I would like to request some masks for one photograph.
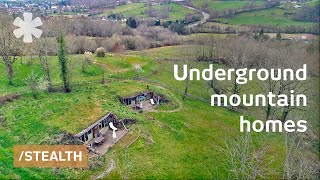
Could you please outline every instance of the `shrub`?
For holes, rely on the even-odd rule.
[[[140,36],[123,36],[122,38],[122,42],[126,49],[131,50],[140,50],[145,49],[149,47],[149,42],[144,38]]]
[[[129,18],[126,23],[129,27],[133,28],[137,28],[138,24],[137,26],[137,22],[133,17],[129,17]]]
[[[122,53],[123,52],[125,48],[121,43],[117,41],[112,48],[112,52],[117,53]]]
[[[97,43],[98,47],[101,47],[106,48],[104,49],[108,52],[112,51],[112,49],[117,39],[116,37],[111,37],[113,38],[106,38],[100,39],[96,39],[96,45]]]
[[[99,47],[98,49],[97,47],[96,54],[97,52],[97,57],[105,57],[106,53],[106,51],[103,47]]]

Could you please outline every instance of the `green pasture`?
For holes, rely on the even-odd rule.
[[[122,14],[126,17],[134,16],[148,17],[148,16],[145,12],[148,8],[146,3],[131,3],[125,5],[117,6],[113,9],[108,9],[102,14],[100,15],[105,16],[107,16],[111,14]],[[190,14],[195,12],[178,4],[174,3],[168,3],[170,4],[153,5],[152,8],[158,11],[160,11],[164,9],[164,8],[168,8],[170,9],[169,16],[166,20],[177,20],[184,19],[186,15]]]
[[[294,9],[288,9],[286,10],[275,8],[271,9],[269,9],[250,12],[241,13],[231,18],[218,18],[218,21],[219,20],[226,23],[234,25],[268,25],[280,27],[292,26],[296,26],[309,27],[316,25],[316,23],[297,21],[292,20],[293,14],[297,11]]]
[[[243,7],[249,3],[252,3],[256,5],[261,5],[265,3],[264,1],[217,1],[199,0],[193,0],[191,1],[194,6],[200,8],[207,8],[211,10],[217,11],[221,11],[227,9],[235,9]]]

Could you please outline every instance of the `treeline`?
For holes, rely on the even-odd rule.
[[[261,4],[257,4],[253,1],[248,2],[245,6],[241,7],[239,7],[224,9],[220,11],[216,11],[210,8],[206,2],[202,5],[202,10],[210,14],[210,19],[212,20],[218,18],[230,18],[237,14],[245,12],[257,11],[258,10],[266,9],[278,6],[280,5],[280,1],[278,0],[274,0],[276,1],[266,1],[265,3]],[[191,1],[188,0],[184,2],[183,3],[189,6],[193,7],[197,9],[197,7],[194,7]]]
[[[307,6],[303,6],[305,7],[301,7],[303,8],[297,12],[293,18],[293,20],[308,22],[319,22],[319,7],[315,6],[316,7]]]
[[[258,32],[262,29],[264,29],[264,32],[269,33],[278,33],[276,32],[288,33],[292,34],[297,33],[303,33],[318,34],[320,33],[318,24],[316,24],[312,26],[304,27],[306,26],[301,26],[291,25],[283,27],[279,27],[270,25],[254,25],[236,26],[225,24],[225,26],[218,25],[206,23],[198,26],[191,29],[190,33],[208,33],[229,34],[239,33],[254,32]],[[215,22],[220,23],[220,22],[215,21]]]
[[[176,45],[178,42],[178,37],[176,34],[165,28],[154,26],[148,26],[148,24],[143,23],[139,24],[134,18],[129,18],[126,26],[122,26],[119,22],[105,21],[99,19],[79,18],[80,19],[59,18],[55,19],[51,18],[50,19],[46,19],[42,28],[44,32],[43,35],[49,38],[52,37],[56,37],[61,31],[65,33],[69,46],[70,53],[83,53],[86,51],[94,52],[98,47],[104,47],[107,51],[111,51],[116,42],[123,45],[124,49],[133,50],[140,50],[144,49],[172,45]]]
[[[256,68],[266,67],[270,65],[270,61],[278,61],[271,65],[275,66],[281,64],[287,68],[289,67],[302,66],[302,64],[307,64],[309,76],[319,77],[319,59],[318,61],[319,53],[318,51],[319,45],[316,40],[309,43],[290,41],[282,41],[281,38],[271,39],[265,38],[263,30],[260,30],[260,32],[252,36],[253,35],[244,34],[236,36],[228,36],[225,38],[216,38],[200,37],[190,44],[199,44],[202,48],[196,49],[193,53],[194,59],[198,61],[206,61],[216,63],[223,64],[236,69],[241,67]]]
[[[216,11],[210,10],[208,11],[210,15],[210,19],[221,18],[230,18],[240,13],[246,12],[250,12],[265,9],[267,9],[281,5],[280,4],[280,2],[276,1],[269,1],[262,5],[258,5],[253,2],[250,2],[247,4],[245,6],[233,9],[225,9],[221,11]]]

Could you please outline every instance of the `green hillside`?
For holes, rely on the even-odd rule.
[[[294,26],[310,27],[316,25],[316,23],[309,22],[297,21],[291,19],[296,10],[292,9],[285,10],[276,8],[271,9],[263,10],[262,10],[251,12],[242,13],[234,16],[235,17],[229,18],[219,18],[217,19],[221,21],[229,24],[240,25],[270,25],[279,27]]]
[[[147,13],[146,15],[146,10],[150,7],[145,3],[131,3],[125,5],[117,6],[113,9],[108,9],[100,16],[107,16],[111,14],[121,14],[128,18],[129,16],[149,17]],[[162,11],[165,9],[169,9],[169,12],[167,20],[177,20],[184,19],[186,15],[191,14],[196,12],[184,7],[180,4],[172,3],[167,4],[163,3],[163,4],[152,5],[150,8],[152,8],[158,11]]]
[[[21,93],[22,97],[9,104],[0,107],[0,111],[6,116],[5,125],[1,127],[7,133],[1,133],[0,138],[6,141],[0,141],[2,165],[0,177],[13,178],[19,177],[28,178],[49,178],[53,175],[60,178],[88,178],[96,176],[104,171],[112,159],[122,162],[123,154],[128,153],[133,164],[130,175],[133,178],[151,178],[155,177],[168,178],[188,178],[192,177],[211,178],[219,172],[219,177],[228,178],[228,163],[225,155],[218,147],[223,148],[225,138],[233,138],[239,135],[238,130],[239,126],[238,122],[239,114],[220,107],[210,107],[207,102],[190,99],[185,102],[180,101],[182,96],[178,90],[183,90],[183,82],[178,83],[172,79],[171,61],[164,61],[158,62],[153,59],[151,53],[156,53],[159,58],[172,57],[178,52],[175,46],[164,49],[160,48],[147,51],[144,56],[136,55],[127,55],[123,61],[121,57],[110,55],[104,58],[96,58],[96,62],[110,68],[105,69],[108,83],[104,84],[99,83],[101,77],[101,68],[97,65],[91,65],[86,73],[81,72],[81,68],[77,64],[75,67],[72,93],[66,94],[60,92],[50,93],[41,92],[38,99],[32,99],[31,95],[27,90],[24,80],[32,70],[41,75],[38,62],[35,58],[32,65],[15,63],[16,74],[14,84],[17,88],[11,87],[10,93]],[[55,172],[49,169],[16,169],[12,167],[12,150],[13,144],[45,144],[54,141],[54,137],[64,132],[75,134],[92,122],[110,111],[121,117],[133,117],[139,121],[136,125],[132,125],[130,133],[124,138],[108,153],[99,160],[103,165],[83,170],[71,170],[65,169]],[[167,95],[171,100],[170,104],[158,107],[159,112],[140,113],[134,112],[121,104],[117,97],[120,95],[133,93],[145,89],[146,83],[151,84],[152,89]],[[261,146],[259,139],[263,138],[267,143],[269,153],[276,157],[269,166],[277,167],[272,176],[278,177],[281,173],[283,152],[282,137],[275,134],[263,134],[254,134],[254,140],[257,147]],[[190,83],[190,93],[199,97],[208,98],[209,94],[205,88],[198,88],[207,86],[204,81]],[[50,57],[55,85],[59,85],[57,61],[57,57]],[[158,83],[129,80],[136,75],[152,80],[156,80],[160,82]],[[137,74],[132,68],[136,63],[140,63],[144,71]],[[119,171],[112,171],[109,178],[120,178]],[[8,86],[4,79],[0,85],[3,94]],[[139,135],[141,136],[130,148],[124,148]],[[82,57],[76,56],[70,56],[73,62]],[[4,65],[0,65],[0,69],[4,69]],[[171,48],[171,54],[166,55],[161,53],[170,53]],[[200,63],[199,67],[206,65]]]

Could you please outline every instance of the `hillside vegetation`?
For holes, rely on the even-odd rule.
[[[127,18],[130,17],[154,17],[162,19],[171,20],[173,21],[178,20],[184,19],[188,14],[192,14],[195,13],[195,12],[179,4],[174,3],[170,3],[166,4],[165,3],[154,5],[153,5],[149,7],[147,3],[131,3],[125,5],[117,6],[113,9],[108,9],[100,16],[107,16],[113,14],[122,15]],[[166,13],[164,15],[160,15],[164,13]]]
[[[276,1],[220,1],[192,0],[188,5],[200,10],[192,10],[179,3],[157,3],[153,2],[133,3],[124,2],[106,5],[103,0],[100,8],[90,7],[87,17],[80,17],[70,12],[67,19],[61,14],[57,16],[43,16],[42,38],[33,38],[33,43],[27,44],[14,37],[13,16],[3,12],[0,17],[0,179],[94,179],[103,174],[113,165],[114,169],[102,179],[319,179],[319,107],[320,103],[319,64],[319,43],[316,35],[302,34],[314,28],[315,22],[296,21],[298,10],[283,6]],[[90,154],[88,168],[13,168],[13,145],[51,145],[74,144],[73,136],[110,112],[114,113],[119,119],[126,118],[135,119],[136,123],[128,125],[129,132],[102,156]],[[191,80],[187,79],[179,81],[174,78],[174,65],[178,65],[179,75],[184,64],[201,72],[212,64],[213,70],[222,69],[268,69],[267,73],[273,69],[291,69],[295,71],[307,64],[307,80],[303,81],[290,80],[284,81],[274,81],[269,77],[266,81],[259,80],[255,75],[245,84],[236,83],[236,78],[243,75],[230,74],[231,79],[222,81],[216,79],[204,80]],[[290,96],[291,90],[305,94],[308,100],[308,107],[272,106],[268,102],[264,107],[252,106],[211,106],[211,96],[215,94],[235,95],[239,96],[265,94],[269,92]],[[306,120],[308,129],[305,133],[267,132],[266,128],[262,128],[262,132],[240,132],[240,115],[249,121],[260,120],[264,123],[274,118],[278,122]],[[133,109],[121,103],[120,97],[129,96],[151,90],[169,100],[146,111]],[[207,22],[198,24],[202,10],[211,15]],[[313,0],[309,6],[317,4]],[[187,26],[194,23],[194,27]]]
[[[41,75],[37,58],[33,59],[31,64],[19,63],[15,64],[16,75],[10,93],[21,93],[22,95],[19,99],[0,107],[0,111],[6,118],[1,127],[6,133],[0,133],[1,138],[6,141],[0,141],[1,151],[3,161],[0,177],[10,177],[39,178],[55,176],[61,178],[89,178],[96,177],[108,167],[112,158],[117,161],[119,167],[109,175],[109,178],[122,178],[121,174],[126,168],[125,154],[130,157],[129,161],[132,165],[129,172],[130,178],[151,178],[155,177],[168,178],[188,178],[192,177],[211,178],[226,178],[230,176],[228,156],[224,152],[226,140],[241,136],[239,132],[239,118],[240,114],[221,107],[211,107],[208,101],[211,94],[205,81],[191,81],[189,85],[190,98],[185,102],[181,100],[185,82],[177,82],[173,77],[173,64],[179,61],[178,55],[183,52],[194,54],[194,49],[200,49],[196,46],[174,46],[170,47],[152,49],[141,52],[130,52],[126,55],[109,54],[103,58],[94,57],[95,63],[89,66],[87,72],[82,72],[79,62],[74,64],[72,92],[67,94],[60,92],[51,93],[41,92],[37,99],[33,99],[26,86],[25,79],[32,70]],[[63,169],[56,171],[45,169],[16,169],[12,167],[12,148],[14,144],[34,144],[63,143],[58,140],[60,135],[67,133],[75,134],[108,112],[113,112],[120,117],[132,117],[138,120],[138,124],[130,126],[131,132],[126,136],[104,156],[98,159],[92,159],[92,165],[89,169],[81,170],[73,170]],[[260,167],[274,169],[266,174],[269,177],[281,177],[283,170],[282,164],[285,156],[284,145],[284,136],[280,133],[252,133],[254,148],[266,150],[265,166]],[[147,84],[151,84],[151,88],[164,94],[171,99],[171,104],[158,107],[159,112],[140,113],[132,111],[118,101],[118,96],[128,95],[145,89]],[[49,58],[56,87],[61,84],[58,77],[57,57],[53,56]],[[202,69],[207,67],[207,62],[198,62],[195,67]],[[68,57],[73,61],[78,61],[84,55],[73,55]],[[134,70],[135,64],[140,64],[143,70],[141,73]],[[1,81],[0,88],[6,91],[8,86],[5,81]],[[103,68],[106,79],[106,84],[101,84],[102,74]],[[259,92],[259,90],[250,85],[247,90],[253,92]],[[138,140],[127,149],[126,146],[139,136]],[[146,80],[132,80],[140,77]]]

